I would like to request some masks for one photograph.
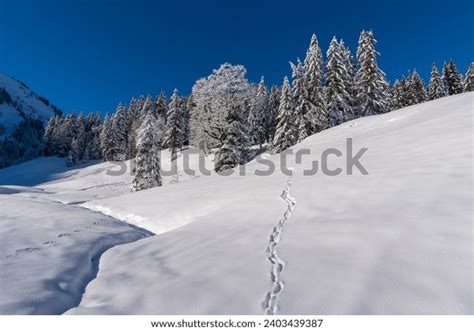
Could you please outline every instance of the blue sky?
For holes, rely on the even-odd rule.
[[[225,62],[246,65],[250,81],[258,82],[260,76],[264,75],[268,84],[281,83],[283,76],[289,74],[288,61],[304,57],[312,32],[316,33],[324,53],[333,35],[343,39],[355,53],[359,32],[364,29],[372,29],[378,41],[377,48],[381,55],[379,63],[391,81],[415,67],[424,79],[428,79],[431,64],[434,60],[439,65],[452,57],[463,74],[474,59],[473,34],[473,5],[468,1],[279,1],[163,1],[127,0],[40,0],[0,0],[0,72],[16,77],[66,111],[113,111],[119,101],[128,102],[132,96],[151,94],[156,95],[163,88],[169,96],[175,86],[184,94],[188,94],[195,80],[210,73],[212,69]]]

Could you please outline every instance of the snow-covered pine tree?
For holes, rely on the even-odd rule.
[[[272,142],[275,134],[276,129],[278,112],[281,94],[281,91],[279,87],[275,85],[273,85],[270,90],[269,100],[269,104],[270,114],[271,116],[267,134],[269,143],[270,142]]]
[[[100,147],[103,161],[112,161],[113,159],[112,148],[112,137],[113,139],[112,130],[112,120],[109,114],[107,112],[101,129],[100,136]]]
[[[56,155],[57,151],[57,146],[55,146],[55,141],[54,136],[57,123],[58,123],[57,116],[52,116],[49,120],[46,127],[44,137],[43,151],[43,155],[47,156],[51,156]]]
[[[140,111],[138,99],[132,98],[130,104],[126,113],[126,120],[127,142],[127,159],[133,159],[136,155],[136,142],[137,132],[141,121],[140,116]]]
[[[64,157],[68,155],[68,152],[66,148],[66,138],[64,134],[64,130],[65,120],[64,116],[60,115],[57,115],[52,136],[52,144],[54,152],[53,156],[54,155],[58,155],[56,156]]]
[[[249,159],[249,143],[248,130],[243,123],[241,106],[240,102],[235,101],[228,112],[226,117],[227,125],[223,131],[223,144],[215,156],[214,167],[216,172],[218,172],[233,168],[239,165],[245,164]]]
[[[327,60],[325,82],[326,102],[330,119],[331,126],[335,126],[340,124],[353,118],[351,103],[351,97],[348,90],[347,90],[350,83],[343,52],[344,48],[339,46],[337,40],[334,36],[327,51]]]
[[[345,44],[342,39],[339,44],[341,56],[343,60],[345,68],[344,83],[347,91],[350,96],[350,103],[352,108],[354,108],[354,101],[356,96],[355,81],[356,69],[353,55],[349,48]],[[351,112],[354,113],[354,110]]]
[[[168,109],[167,124],[166,122],[167,129],[164,138],[163,145],[169,147],[171,154],[171,159],[172,173],[176,175],[176,182],[178,181],[177,162],[177,155],[178,149],[182,147],[183,137],[183,129],[184,125],[181,106],[182,106],[180,98],[178,95],[178,90],[174,89]]]
[[[278,113],[276,131],[273,141],[272,148],[274,153],[279,153],[294,145],[297,141],[296,133],[297,129],[296,124],[296,115],[294,110],[292,96],[289,82],[287,77],[285,76],[283,83]]]
[[[190,114],[195,106],[195,105],[192,94],[187,97],[188,98],[183,98],[183,120],[184,124],[183,139],[183,145],[189,145],[190,129],[189,122],[190,124]]]
[[[79,157],[80,152],[80,148],[77,140],[75,136],[72,140],[71,145],[71,147],[68,154],[67,165],[69,167],[71,167],[77,165],[79,162],[80,155]]]
[[[112,118],[111,137],[111,155],[112,161],[122,161],[126,160],[127,142],[126,122],[125,120],[126,112],[126,108],[120,103],[115,113]]]
[[[385,92],[387,97],[386,101],[388,106],[388,111],[390,111],[390,107],[392,100],[393,97],[392,90],[391,86],[389,81],[387,79],[385,87]]]
[[[88,113],[84,118],[85,128],[86,132],[88,132],[90,131],[92,127],[95,122],[95,117],[94,113]]]
[[[366,116],[384,113],[389,110],[387,91],[387,83],[384,72],[378,67],[377,58],[378,53],[375,49],[376,40],[373,35],[372,31],[361,31],[357,53],[358,68],[355,79],[356,83],[357,97],[356,95],[357,109],[356,117]]]
[[[248,120],[250,128],[251,136],[253,142],[257,143],[261,147],[264,142],[268,141],[269,127],[271,123],[272,117],[271,111],[269,103],[269,98],[268,91],[265,85],[264,77],[262,76],[257,88],[257,94],[253,97],[250,108],[250,112]]]
[[[411,75],[408,84],[408,104],[411,105],[418,104],[424,102],[428,100],[428,96],[423,82],[422,80],[415,69]]]
[[[96,160],[101,158],[102,154],[101,155],[100,141],[100,137],[102,121],[102,116],[100,112],[97,112],[95,116],[94,117],[94,123],[92,124],[91,131],[91,144],[90,151],[91,159],[92,159]]]
[[[310,105],[311,105],[307,113],[303,116],[299,116],[297,124],[300,138],[303,139],[310,135],[316,133],[329,127],[329,117],[326,108],[324,95],[322,81],[324,75],[323,70],[323,61],[322,54],[316,35],[313,33],[306,55],[304,62],[304,83]]]
[[[441,98],[447,95],[447,92],[442,79],[440,75],[437,67],[435,63],[434,64],[433,62],[430,76],[430,80],[428,88],[428,92],[429,100],[434,100],[440,98]]]
[[[445,86],[447,90],[448,95],[452,95],[462,93],[463,91],[462,81],[462,77],[458,70],[457,70],[456,66],[452,60],[449,60],[449,62],[444,64],[443,70],[443,74],[442,78]]]
[[[140,115],[142,114],[141,112],[144,107],[145,103],[145,96],[143,95],[141,95],[137,101],[137,105],[136,106],[139,110],[140,111]]]
[[[71,148],[71,146],[73,138],[77,136],[77,117],[75,113],[71,112],[66,116],[63,127],[62,126],[63,131],[65,147],[66,153],[68,153]]]
[[[408,94],[407,88],[407,84],[406,79],[403,75],[400,80],[396,80],[393,86],[392,92],[392,96],[390,105],[390,109],[391,111],[395,110],[400,109],[407,106],[408,105],[407,100],[408,99],[407,92]]]
[[[471,62],[465,75],[464,81],[463,84],[463,92],[469,92],[474,91],[474,62]]]
[[[78,117],[77,120],[77,132],[75,137],[76,151],[75,150],[76,158],[76,162],[78,163],[84,160],[87,161],[89,156],[87,155],[85,158],[85,152],[87,144],[86,124],[86,120],[83,113],[81,112]]]
[[[309,96],[306,83],[305,85],[305,70],[303,65],[298,58],[296,64],[289,62],[292,69],[292,98],[294,106],[296,124],[295,137],[297,142],[300,142],[309,136],[314,133],[315,126],[311,127],[308,123],[313,124],[312,122],[314,114],[311,115],[312,105],[309,100]]]
[[[155,104],[156,118],[158,119],[161,117],[163,119],[163,123],[166,123],[166,121],[168,110],[168,103],[166,95],[164,91],[162,90],[159,95],[156,99]]]
[[[145,118],[148,113],[153,112],[156,119],[158,116],[158,112],[156,107],[155,102],[151,96],[149,95],[148,95],[145,100],[142,108],[140,112],[141,112],[140,118],[141,116],[142,120]]]
[[[135,160],[135,176],[133,180],[131,188],[132,192],[140,191],[162,185],[160,170],[160,164],[159,151],[160,149],[158,140],[156,136],[157,132],[156,127],[156,120],[154,112],[149,112],[146,115],[139,129],[137,137],[137,154]]]

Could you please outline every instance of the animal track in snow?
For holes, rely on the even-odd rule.
[[[71,234],[69,233],[59,233],[57,237],[59,238],[69,236],[71,236]]]
[[[5,258],[11,258],[9,257],[19,256],[17,255],[21,254],[29,253],[40,250],[38,249],[40,248],[31,247],[26,247],[26,248],[15,250],[15,253],[8,255],[5,256]]]
[[[294,169],[288,177],[286,185],[280,197],[287,203],[287,208],[282,217],[274,227],[270,236],[268,245],[266,250],[268,259],[271,264],[271,271],[270,275],[272,286],[270,290],[266,294],[263,303],[263,307],[265,315],[276,315],[278,308],[278,297],[283,290],[284,286],[281,276],[282,271],[284,270],[285,264],[284,260],[278,255],[277,246],[280,241],[283,228],[290,217],[296,205],[296,201],[290,194],[290,190],[294,173]]]

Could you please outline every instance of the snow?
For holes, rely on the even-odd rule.
[[[294,151],[309,148],[312,152],[297,165],[294,156],[288,156],[288,167],[295,168],[293,177],[277,171],[272,176],[257,176],[254,171],[268,167],[254,161],[245,167],[245,176],[186,175],[181,166],[178,184],[171,184],[174,178],[164,177],[164,186],[131,194],[129,172],[116,176],[106,175],[106,170],[118,166],[111,163],[85,164],[75,168],[64,168],[65,159],[42,158],[0,171],[1,274],[0,313],[133,314],[260,314],[273,312],[279,314],[473,314],[472,265],[472,117],[474,92],[445,98],[384,114],[355,120],[311,136],[296,146]],[[360,160],[370,175],[363,175],[356,168],[353,175],[326,176],[320,170],[315,176],[304,176],[303,172],[328,148],[337,148],[346,154],[346,138],[353,138],[355,155],[359,148],[369,148]],[[329,159],[329,168],[345,167],[345,157],[338,158],[333,155]],[[263,155],[281,168],[279,155]],[[163,169],[169,168],[169,155],[161,155]],[[211,155],[204,158],[208,169],[213,169]],[[197,169],[197,157],[193,153],[190,168]]]
[[[0,238],[1,256],[0,313],[5,314],[57,314],[77,305],[83,293],[85,286],[96,273],[98,258],[107,248],[140,239],[150,234],[105,216],[77,207],[69,206],[39,198],[34,199],[11,194],[5,195],[0,193],[1,217]]]
[[[54,115],[52,107],[48,106],[39,99],[37,95],[28,88],[16,80],[4,74],[0,73],[0,88],[5,88],[10,95],[13,101],[17,101],[21,107],[22,111],[27,115],[33,118],[38,119],[46,123],[50,117]],[[0,123],[9,131],[19,124],[22,119],[21,115],[13,105],[5,103],[1,103],[0,106]]]
[[[406,108],[388,114],[364,118],[332,128],[303,141],[296,149],[309,148],[313,153],[299,164],[289,159],[289,165],[295,168],[291,191],[296,204],[278,243],[278,255],[285,263],[279,276],[283,284],[275,305],[277,314],[470,314],[474,313],[472,298],[472,105],[474,94],[469,93]],[[273,269],[266,252],[271,232],[287,210],[286,202],[279,196],[286,186],[287,176],[279,173],[264,178],[249,174],[260,165],[254,163],[248,166],[246,176],[221,177],[216,175],[173,186],[165,186],[129,195],[88,202],[84,207],[101,210],[161,234],[107,251],[103,256],[98,277],[88,285],[80,306],[67,312],[73,314],[264,314],[266,293],[275,288],[270,276]],[[354,175],[326,176],[320,173],[310,177],[301,174],[325,148],[333,147],[345,151],[345,138],[353,138],[355,148],[368,147],[362,161],[369,173],[366,177],[356,170]],[[344,166],[344,160],[331,157],[329,167]]]
[[[130,162],[126,163],[126,171],[118,175],[107,175],[108,170],[116,172],[122,165],[92,162],[72,168],[66,167],[66,159],[54,157],[42,157],[11,167],[0,170],[0,243],[1,250],[0,261],[0,314],[59,314],[77,305],[80,301],[86,285],[97,273],[99,259],[103,252],[114,246],[134,241],[152,235],[152,233],[96,212],[83,208],[77,205],[88,200],[124,194],[130,192]],[[198,155],[188,149],[179,154],[180,158],[188,153],[192,164],[196,164]],[[169,169],[170,152],[163,150],[163,168]],[[183,169],[179,169],[180,181],[190,180],[195,177],[184,174]],[[209,167],[212,161],[211,156],[204,157]],[[173,177],[164,177],[165,183],[171,182]]]

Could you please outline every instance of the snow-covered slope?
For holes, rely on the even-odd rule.
[[[4,127],[5,131],[4,135],[6,135],[26,117],[42,120],[45,124],[49,118],[55,114],[58,110],[53,107],[46,99],[42,98],[32,91],[24,84],[4,74],[0,73],[0,89],[4,89],[8,95],[3,98],[0,98],[0,124]],[[0,137],[2,135],[0,131]]]
[[[152,234],[147,231],[81,207],[76,204],[93,199],[112,197],[130,192],[131,177],[129,162],[121,173],[121,166],[107,162],[103,163],[92,162],[72,168],[66,167],[65,159],[54,157],[42,157],[0,171],[0,314],[54,314],[61,313],[78,304],[87,283],[96,275],[100,256],[103,252],[111,247],[143,238]],[[192,164],[196,164],[200,155],[187,149],[178,154],[181,159],[188,153]],[[162,154],[163,169],[170,169],[170,153],[166,150]],[[187,176],[180,167],[179,172],[179,183],[188,181],[198,176]],[[201,154],[208,166],[212,163],[212,155],[206,156]],[[176,177],[164,177],[164,184],[169,185]]]
[[[102,258],[98,277],[89,284],[79,307],[68,312],[76,314],[111,313],[156,314],[258,314],[273,312],[284,314],[473,314],[472,223],[472,167],[473,93],[444,98],[382,115],[352,121],[313,136],[296,146],[295,150],[309,149],[312,155],[304,157],[302,164],[295,164],[294,156],[288,158],[289,165],[295,169],[294,177],[278,173],[261,177],[252,174],[254,169],[267,167],[253,163],[248,166],[246,176],[200,178],[193,181],[86,203],[85,207],[104,212],[162,234],[109,250]],[[354,175],[325,176],[320,172],[312,177],[301,174],[327,148],[336,148],[346,153],[345,138],[353,138],[355,153],[362,147],[369,148],[361,160],[370,175],[362,175],[356,169]],[[345,157],[330,156],[329,168],[344,167]],[[271,160],[280,165],[278,156],[270,156]]]
[[[289,167],[294,168],[294,176],[277,171],[268,177],[255,175],[254,170],[269,168],[254,161],[246,166],[245,176],[185,176],[181,169],[180,183],[171,184],[168,177],[162,187],[132,194],[128,193],[131,176],[127,173],[112,177],[104,173],[115,166],[109,163],[89,164],[72,169],[64,168],[64,159],[42,158],[0,171],[0,199],[1,275],[0,312],[55,313],[70,309],[69,314],[261,314],[265,313],[298,314],[473,314],[472,259],[472,141],[474,92],[445,98],[385,114],[352,121],[313,136],[295,147],[295,152],[308,149],[312,152],[296,165],[294,154],[287,157]],[[313,176],[302,175],[329,147],[343,151],[343,157],[329,156],[329,168],[342,167],[345,173],[329,177],[319,172]],[[362,175],[356,168],[353,175],[345,175],[346,138],[353,138],[355,155],[359,148],[369,148],[360,160],[370,175]],[[97,277],[89,283],[81,300],[84,284],[94,276],[97,266],[90,262],[91,253],[97,258],[107,247],[145,238],[108,249],[101,258]],[[263,155],[281,168],[280,156]],[[158,234],[149,238],[142,228]],[[135,229],[117,219],[139,226]],[[213,156],[205,158],[208,168]],[[191,168],[198,169],[194,158]]]

